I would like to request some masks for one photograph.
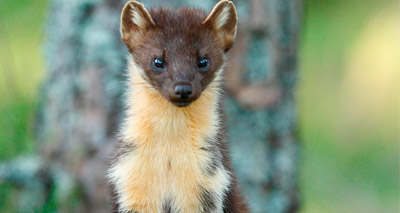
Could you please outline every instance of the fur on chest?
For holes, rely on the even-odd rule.
[[[132,92],[128,97],[128,105],[127,118],[122,129],[121,149],[116,151],[119,156],[111,167],[109,175],[117,193],[117,201],[120,207],[120,211],[157,212],[222,212],[224,196],[228,189],[231,181],[230,173],[222,166],[222,157],[217,145],[216,135],[219,130],[219,117],[217,111],[218,90],[216,86],[211,85],[203,93],[201,97],[188,107],[182,108],[175,107],[147,85],[137,72],[131,72],[131,82]],[[134,65],[131,69],[135,69]]]
[[[161,148],[153,150],[146,146],[132,147],[132,152],[126,154],[118,160],[112,169],[111,175],[117,191],[120,210],[125,211],[133,210],[140,212],[168,212],[167,209],[171,212],[222,212],[223,197],[227,190],[230,182],[230,174],[222,167],[215,168],[211,173],[208,166],[213,163],[211,153],[201,149],[187,146],[182,146],[167,150]]]

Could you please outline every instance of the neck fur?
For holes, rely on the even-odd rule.
[[[142,144],[165,143],[173,143],[189,141],[192,143],[200,143],[208,138],[214,138],[219,128],[218,102],[220,77],[222,70],[218,72],[215,80],[204,90],[199,98],[188,106],[183,108],[177,107],[167,100],[146,81],[143,77],[143,71],[133,60],[129,60],[129,92],[127,98],[127,112],[126,117],[122,131],[122,135],[125,142]]]

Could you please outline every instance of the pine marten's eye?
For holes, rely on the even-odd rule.
[[[204,57],[200,59],[198,63],[198,65],[197,65],[200,70],[206,70],[209,66],[209,59],[205,57]]]
[[[156,70],[161,70],[165,68],[165,61],[164,63],[163,59],[158,58],[154,58],[152,62],[153,66]]]

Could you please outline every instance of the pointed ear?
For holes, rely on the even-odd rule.
[[[202,23],[212,28],[222,40],[224,45],[224,49],[226,53],[232,46],[236,36],[237,22],[237,15],[235,7],[232,2],[227,0],[223,0],[216,4],[216,5],[207,17]]]
[[[128,1],[125,5],[122,11],[121,18],[121,23],[120,30],[122,39],[126,44],[130,41],[135,39],[135,36],[139,34],[144,32],[154,26],[155,24],[149,13],[142,4],[135,1]]]

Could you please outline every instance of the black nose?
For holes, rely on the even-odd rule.
[[[177,98],[180,99],[186,99],[190,98],[193,92],[193,90],[191,86],[189,85],[176,85],[174,89],[174,93]]]

